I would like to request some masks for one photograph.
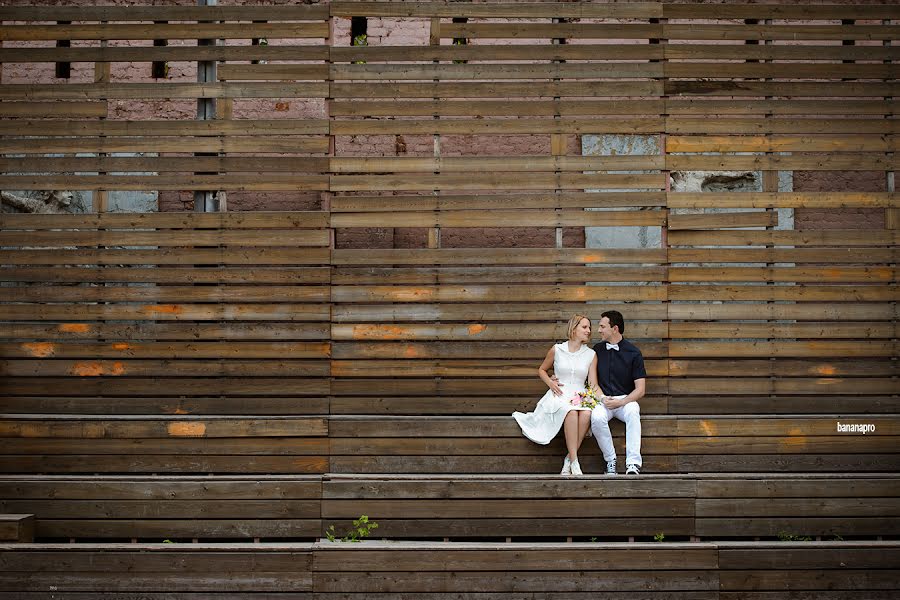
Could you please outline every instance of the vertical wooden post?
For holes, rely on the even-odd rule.
[[[95,189],[93,192],[92,212],[100,213],[108,211],[108,191],[103,189]],[[110,83],[111,71],[111,64],[108,62],[95,62],[94,69],[94,82],[107,84]],[[108,41],[104,39],[100,41],[100,47],[104,48],[108,47]],[[108,155],[105,153],[98,153],[98,159]],[[99,176],[107,175],[107,172],[98,172]],[[106,99],[108,115],[109,99]],[[106,21],[101,21],[101,24],[106,24]],[[106,120],[105,116],[99,119]]]
[[[885,208],[885,228],[889,230],[895,230],[900,228],[900,209],[892,207]],[[892,169],[886,172],[886,191],[892,194],[896,191],[895,184],[896,170]],[[889,164],[893,165],[894,152],[890,152],[886,155]],[[891,46],[891,40],[883,40],[883,46]],[[883,20],[882,25],[891,25],[891,20]],[[888,102],[892,101],[894,97],[891,96],[883,98]],[[891,64],[891,60],[885,60],[884,64]],[[884,116],[889,119],[889,114]]]
[[[430,29],[429,44],[432,46],[440,46],[441,41],[440,32],[440,18],[431,18]],[[433,249],[440,248],[441,244],[440,225],[429,228],[427,242],[428,248]],[[436,132],[433,136],[433,155],[436,161],[441,158],[441,135]],[[432,192],[436,197],[440,195],[440,189],[433,189]],[[435,115],[432,120],[438,121],[441,116]],[[435,214],[440,215],[440,207]],[[432,61],[437,65],[441,61]],[[439,171],[435,171],[434,174],[439,174]],[[435,83],[440,82],[436,78]],[[433,100],[438,100],[438,98],[433,98]]]
[[[194,190],[194,212],[217,212],[219,208],[215,191],[209,190]],[[202,83],[217,83],[217,61],[198,61],[197,68],[197,82]],[[214,120],[216,116],[216,98],[197,98],[197,120]],[[211,46],[216,45],[216,39],[198,39],[198,46]],[[217,6],[217,0],[197,0],[198,6]],[[209,153],[195,153],[196,156],[218,155]]]
[[[566,149],[566,135],[555,131],[550,137],[551,153],[555,160],[555,176],[556,186],[554,190],[554,195],[558,197],[564,193],[560,185],[561,174],[560,165],[558,157],[565,155]],[[564,228],[558,225],[555,229],[555,247],[559,249],[564,248]],[[559,106],[561,96],[554,96],[554,111],[553,118],[558,127],[561,118]],[[566,45],[566,38],[553,38],[551,43],[554,45]],[[551,20],[555,24],[561,23],[566,20],[558,17]],[[554,59],[554,64],[562,64],[566,62],[561,59]],[[557,215],[559,212],[559,202],[557,202]],[[561,80],[557,77],[552,80],[557,82]],[[558,284],[562,282],[557,281]]]

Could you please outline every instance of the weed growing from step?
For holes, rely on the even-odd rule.
[[[331,542],[339,541],[348,542],[358,542],[369,536],[374,529],[378,528],[377,522],[369,521],[368,515],[361,515],[359,518],[353,521],[353,528],[347,532],[347,534],[339,538],[335,531],[334,525],[329,526],[325,533],[327,539]]]

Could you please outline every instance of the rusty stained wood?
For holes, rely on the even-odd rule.
[[[164,322],[158,323],[151,321],[140,323],[79,323],[75,322],[55,323],[0,323],[0,337],[9,342],[13,340],[30,341],[36,338],[45,341],[80,341],[103,340],[112,351],[130,350],[121,346],[115,346],[122,340],[138,345],[149,344],[148,349],[165,340],[184,340],[188,342],[199,342],[213,340],[257,341],[263,343],[281,343],[287,340],[323,340],[328,338],[330,330],[329,323],[303,323],[291,322],[269,323],[243,323],[232,321],[221,323]],[[318,346],[312,343],[295,345],[295,350],[313,350]],[[185,352],[192,346],[184,344]],[[92,352],[102,352],[98,346]]]
[[[189,377],[278,377],[327,377],[331,375],[331,367],[327,361],[283,359],[273,360],[232,358],[233,353],[224,353],[227,357],[204,360],[186,359],[136,360],[128,358],[120,358],[112,360],[99,360],[92,358],[85,360],[65,360],[57,359],[0,360],[0,376],[13,377],[161,377],[173,374]]]
[[[326,342],[291,342],[205,341],[175,342],[129,341],[119,342],[20,342],[0,342],[0,354],[6,358],[49,358],[138,359],[156,358],[177,359],[226,358],[242,359],[251,358],[279,358],[286,361],[292,359],[328,358],[330,354],[330,344]],[[154,331],[155,327],[148,327],[146,332]]]
[[[22,303],[4,305],[4,316],[7,321],[87,321],[110,320],[163,321],[302,321],[325,322],[329,320],[329,306],[325,303],[307,304],[273,303],[245,304],[208,303],[186,304],[54,304],[33,304]]]
[[[336,135],[380,135],[400,133],[408,134],[507,135],[568,134],[603,133],[639,133],[650,134],[664,132],[664,120],[659,118],[619,119],[564,118],[530,119],[525,118],[494,120],[476,119],[420,120],[405,119],[367,120],[336,120],[331,123],[331,134]]]

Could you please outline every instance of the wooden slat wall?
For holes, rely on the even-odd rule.
[[[326,213],[167,213],[139,214],[106,213],[87,215],[2,215],[0,242],[5,285],[0,290],[4,316],[0,325],[2,400],[7,419],[0,419],[0,471],[23,473],[321,473],[327,469],[327,425],[329,382],[329,241]]]
[[[762,425],[773,415],[805,415],[820,429],[837,421],[868,422],[897,415],[897,198],[892,182],[897,163],[897,6],[847,6],[539,3],[332,2],[324,5],[282,7],[0,8],[0,62],[219,60],[219,82],[9,84],[0,87],[0,189],[263,191],[324,194],[322,213],[52,217],[3,215],[0,341],[4,413],[18,415],[2,425],[11,442],[0,460],[12,472],[200,472],[272,473],[403,469],[396,447],[387,454],[359,454],[352,431],[327,443],[325,417],[364,415],[418,416],[424,427],[441,427],[432,417],[497,417],[531,407],[543,391],[534,370],[572,313],[620,309],[647,360],[650,387],[641,412],[664,423],[696,423],[696,415],[736,415]],[[897,453],[874,438],[839,436],[806,446],[804,431],[745,430],[762,459],[745,462],[742,444],[723,433],[720,451],[694,443],[720,434],[676,429],[648,454],[657,471],[773,468],[786,463],[778,439],[807,458],[787,468],[815,470],[846,468],[894,469]],[[326,119],[117,120],[108,117],[111,99],[304,98],[327,103]],[[430,45],[350,47],[329,39],[329,20],[353,16],[420,19],[430,33]],[[776,171],[844,171],[884,172],[883,191],[778,192]],[[785,231],[781,209],[884,209],[884,228],[872,230]],[[674,193],[667,175],[674,170],[763,170],[766,184],[759,193]],[[658,155],[581,156],[576,136],[583,134],[659,134],[664,146]],[[583,227],[663,228],[660,248],[584,248]],[[201,35],[228,40],[219,46],[103,47],[100,40],[193,39]],[[369,248],[364,235],[373,228],[399,231],[413,248]],[[394,157],[354,151],[354,137],[419,148]],[[497,137],[530,141],[526,155],[472,151]],[[549,456],[505,464],[502,471],[546,471]],[[472,456],[442,467],[481,473]],[[46,47],[64,39],[87,41],[72,48]],[[262,37],[269,46],[249,46],[246,39]],[[434,455],[423,470],[442,466]]]

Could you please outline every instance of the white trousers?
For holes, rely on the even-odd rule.
[[[638,402],[631,402],[612,411],[601,404],[593,409],[591,416],[591,429],[607,462],[617,458],[608,422],[615,417],[626,424],[626,465],[634,464],[640,467],[643,463],[640,451],[641,437],[640,408]]]

